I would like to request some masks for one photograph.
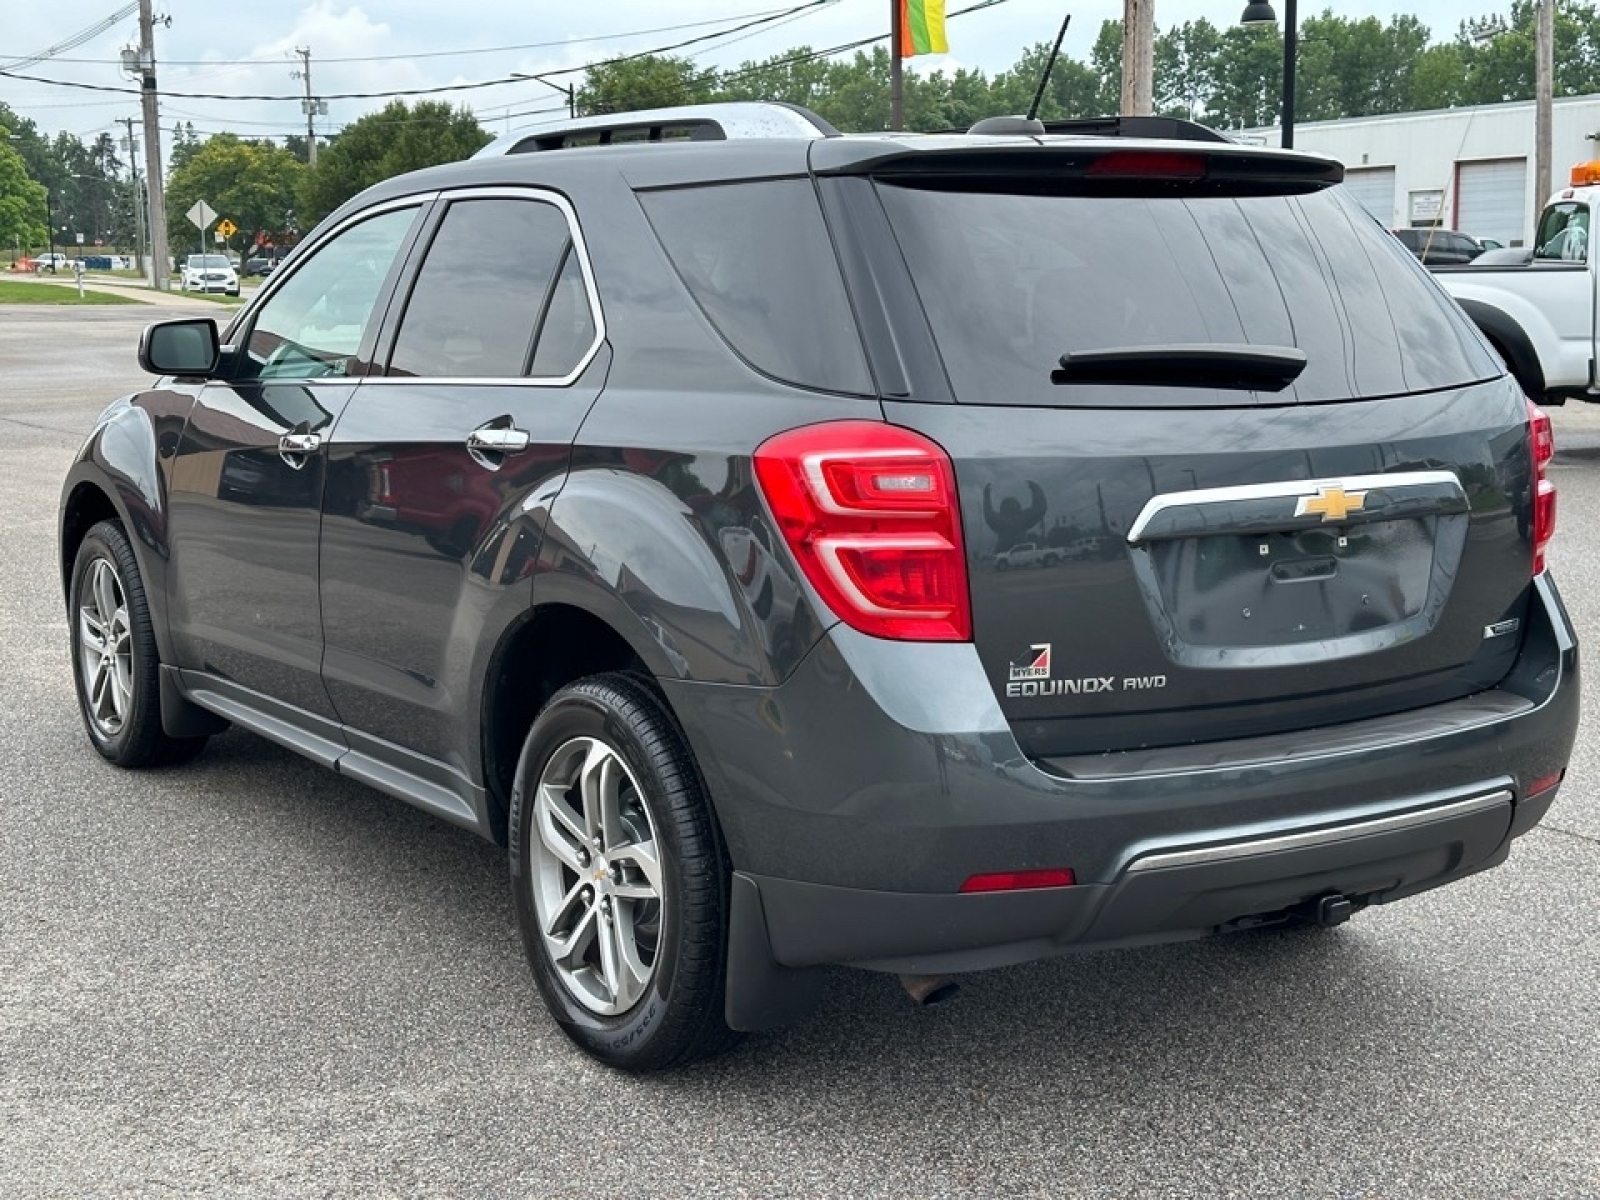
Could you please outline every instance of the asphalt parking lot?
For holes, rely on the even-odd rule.
[[[916,1011],[890,978],[838,971],[815,1019],[678,1074],[635,1080],[587,1061],[546,1018],[521,957],[500,853],[486,843],[236,730],[187,768],[121,773],[92,753],[75,713],[55,545],[58,486],[76,447],[107,400],[142,383],[132,348],[156,308],[0,308],[0,666],[11,682],[0,700],[0,1197],[335,1196],[927,1196],[1600,1197],[1600,756],[1593,747],[1595,673],[1585,683],[1587,719],[1562,797],[1501,869],[1330,930],[1081,955],[968,978],[956,1002]],[[1600,643],[1600,405],[1555,409],[1561,527],[1550,559],[1582,637]]]

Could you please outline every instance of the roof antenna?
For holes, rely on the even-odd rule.
[[[1058,57],[1061,46],[1071,20],[1070,12],[1064,19],[1054,45],[1046,62],[1030,107],[1026,115],[1028,121],[1036,118],[1050,74]]]

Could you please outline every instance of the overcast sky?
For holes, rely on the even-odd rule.
[[[311,48],[314,89],[321,94],[433,87],[571,67],[720,30],[803,3],[799,0],[597,0],[584,4],[546,0],[242,0],[155,0],[172,25],[156,29],[161,91],[296,96],[294,46]],[[836,0],[825,7],[681,50],[708,67],[729,67],[804,44],[821,49],[887,30],[890,0]],[[916,60],[916,70],[967,66],[993,73],[1011,66],[1024,46],[1052,38],[1068,5],[1058,0],[1008,0],[996,7],[949,20],[950,55]],[[74,37],[125,7],[128,0],[3,0],[5,19],[0,24],[0,69]],[[0,77],[0,99],[50,133],[61,129],[88,138],[138,111],[136,94],[97,94]],[[201,134],[229,130],[245,135],[279,135],[305,128],[298,101],[237,101],[173,97],[162,100],[163,128],[190,121]],[[119,49],[137,40],[137,18],[129,17],[87,43],[37,65],[14,68],[24,74],[131,89],[117,64]],[[435,97],[470,106],[491,131],[551,119],[538,111],[561,105],[561,96],[536,82],[522,81]],[[1220,26],[1236,20],[1243,0],[1157,0],[1155,18],[1160,27],[1204,16]],[[1079,0],[1063,52],[1084,59],[1102,20],[1121,16],[1121,0]],[[1441,39],[1452,36],[1460,20],[1481,11],[1449,0],[1409,0],[1409,6]],[[334,99],[318,129],[334,129],[385,103],[383,99]],[[1337,6],[1341,15],[1390,17],[1395,0],[1347,0]],[[665,32],[661,28],[694,22],[721,22]],[[947,0],[951,12],[973,0]],[[379,62],[336,60],[396,56]]]

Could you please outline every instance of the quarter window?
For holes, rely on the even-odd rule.
[[[567,218],[556,205],[534,200],[487,198],[458,201],[450,206],[428,251],[408,301],[395,342],[389,373],[396,376],[505,378],[526,375],[536,363],[535,374],[566,374],[593,342],[593,326],[577,353],[564,353],[559,345],[535,356],[535,342],[542,314],[550,313],[552,338],[570,344],[578,311],[588,314],[587,294],[571,246]],[[562,267],[570,259],[570,276]]]
[[[869,395],[872,386],[849,301],[813,186],[806,180],[772,180],[640,193],[640,202],[676,270],[712,324],[748,363],[774,378],[822,390]]]
[[[260,378],[311,378],[349,375],[371,321],[375,304],[419,210],[407,208],[379,214],[338,234],[280,285],[258,313],[246,343],[248,372]]]
[[[594,342],[596,330],[576,249],[569,245],[563,266],[553,289],[541,325],[531,371],[535,377],[562,377],[574,369]]]

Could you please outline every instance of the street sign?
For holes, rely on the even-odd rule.
[[[186,213],[187,219],[198,229],[203,232],[216,220],[217,214],[205,201],[199,200]]]
[[[213,231],[213,239],[215,244],[220,245],[225,244],[225,239],[220,229],[218,229]]]
[[[76,233],[76,244],[83,245],[85,241],[85,235],[81,232]]]
[[[229,218],[224,218],[217,224],[217,231],[223,240],[231,238],[237,231],[237,227]]]

